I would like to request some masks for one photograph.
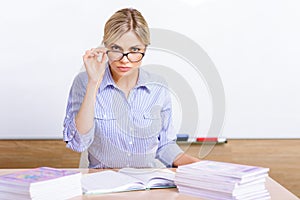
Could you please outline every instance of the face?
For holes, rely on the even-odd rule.
[[[144,53],[146,47],[145,46],[139,39],[135,34],[135,33],[131,31],[126,33],[114,43],[107,46],[108,51],[109,49],[108,58],[111,69],[112,74],[114,78],[119,78],[125,76],[132,76],[130,75],[137,76],[138,74],[138,68],[140,67],[142,54],[140,53]],[[124,56],[119,53],[131,53],[126,56]],[[123,56],[121,60],[119,59]]]

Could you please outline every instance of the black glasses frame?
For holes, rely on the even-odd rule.
[[[115,60],[113,61],[118,61],[122,60],[124,56],[126,56],[128,60],[132,63],[134,63],[138,62],[142,60],[145,54],[146,53],[140,52],[132,52],[124,53],[117,51],[113,51],[110,50],[106,51],[107,56],[109,52],[113,52],[122,54],[122,56],[119,60]],[[130,54],[137,54],[138,53],[142,55],[142,57],[137,61],[131,61],[128,56]]]

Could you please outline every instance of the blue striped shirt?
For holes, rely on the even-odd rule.
[[[88,80],[87,72],[82,72],[77,75],[74,80],[69,95],[64,123],[63,139],[67,142],[67,147],[78,152],[88,150],[89,168],[111,168],[134,167],[156,167],[157,159],[170,168],[176,156],[183,152],[176,143],[176,136],[172,124],[172,108],[170,94],[165,82],[161,77],[150,73],[142,69],[139,69],[139,77],[136,85],[130,92],[127,98],[114,82],[108,66],[107,67],[96,97],[94,124],[92,129],[86,134],[80,134],[76,128],[75,121],[75,117],[80,107],[84,97]]]

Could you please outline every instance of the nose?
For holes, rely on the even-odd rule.
[[[120,62],[125,63],[129,63],[130,61],[128,59],[127,55],[124,55],[120,61]]]

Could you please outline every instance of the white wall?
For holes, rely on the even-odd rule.
[[[169,29],[183,34],[198,43],[207,53],[213,61],[218,70],[223,81],[226,97],[226,118],[222,135],[229,138],[300,138],[300,81],[298,77],[300,72],[300,62],[298,58],[300,50],[299,1],[295,0],[192,0],[136,1],[68,0],[62,1],[13,0],[2,3],[0,10],[0,95],[0,138],[4,139],[23,138],[62,138],[62,125],[68,93],[73,79],[82,67],[81,57],[86,49],[97,46],[101,41],[105,21],[117,10],[124,7],[133,7],[139,9],[143,14],[151,27]],[[209,122],[210,113],[208,108],[207,119],[202,115],[204,122]],[[199,134],[203,134],[209,125],[203,125]]]

